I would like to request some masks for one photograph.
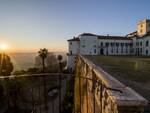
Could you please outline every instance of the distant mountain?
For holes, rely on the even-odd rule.
[[[36,66],[35,65],[35,57],[39,55],[36,53],[12,53],[8,55],[11,57],[11,61],[13,62],[14,67],[14,71],[17,70],[23,70],[21,69],[26,70],[28,69],[28,68]],[[63,60],[66,60],[66,53],[62,52],[53,52],[53,54],[57,56],[58,54],[59,56],[59,54],[63,56]]]

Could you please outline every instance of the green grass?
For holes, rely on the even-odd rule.
[[[146,98],[150,100],[150,57],[142,57],[124,56],[85,56],[89,59],[92,60],[95,64],[99,66],[107,72],[116,78],[123,83],[132,88],[135,89],[135,90]]]

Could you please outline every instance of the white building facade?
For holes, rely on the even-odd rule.
[[[97,35],[89,33],[85,33],[81,34],[77,37],[75,37],[72,39],[68,40],[68,49],[67,66],[70,71],[72,71],[74,70],[75,62],[75,57],[77,54],[86,55],[137,55],[150,56],[150,20],[146,20],[148,19],[141,21],[139,21],[137,27],[137,31],[134,32],[126,35],[127,36],[108,36],[110,35],[105,36]]]

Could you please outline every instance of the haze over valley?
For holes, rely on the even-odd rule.
[[[13,63],[14,67],[14,71],[19,70],[26,70],[30,67],[34,67],[35,65],[35,57],[38,56],[38,53],[34,52],[35,53],[12,53],[10,54],[11,60]],[[63,56],[63,60],[66,60],[66,53],[64,52],[52,52],[53,54],[57,56],[59,54],[61,54]]]

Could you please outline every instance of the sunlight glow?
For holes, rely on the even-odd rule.
[[[8,45],[6,44],[0,44],[0,50],[4,51],[8,49]]]

